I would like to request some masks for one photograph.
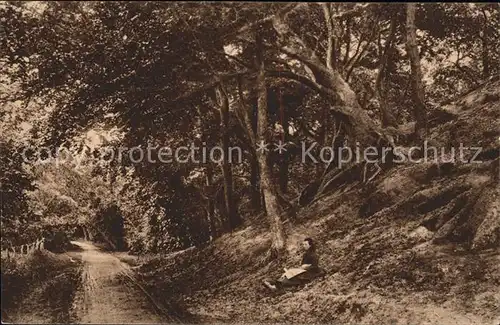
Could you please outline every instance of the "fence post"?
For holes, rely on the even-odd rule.
[[[40,250],[44,249],[45,238],[41,236],[41,239],[39,239],[34,242],[27,244],[23,244],[19,246],[15,246],[11,245],[5,249],[2,253],[5,251],[6,255],[8,259],[12,257],[13,259],[17,254],[24,255],[28,255],[35,252],[36,250]],[[19,251],[18,253],[18,249],[19,247]]]

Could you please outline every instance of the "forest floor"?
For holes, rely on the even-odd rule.
[[[278,264],[260,261],[259,256],[269,243],[266,234],[255,228],[251,227],[223,238],[211,246],[189,256],[172,258],[164,257],[155,258],[140,268],[140,276],[159,299],[171,296],[164,303],[173,303],[184,308],[191,315],[185,319],[190,322],[258,322],[366,324],[421,324],[500,325],[500,250],[493,249],[478,253],[472,253],[450,245],[434,246],[422,239],[420,233],[411,231],[412,226],[418,229],[415,224],[378,223],[367,228],[360,226],[345,232],[332,232],[331,239],[321,238],[320,262],[327,272],[327,276],[315,280],[303,287],[281,293],[272,293],[262,286],[262,279],[278,277],[284,265],[292,266],[300,264],[300,257],[294,253],[288,263]],[[328,227],[328,222],[336,217],[332,214],[329,218],[305,224],[290,237],[299,244],[301,238],[315,234],[318,228]]]

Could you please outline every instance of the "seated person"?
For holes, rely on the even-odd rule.
[[[316,254],[316,249],[313,241],[311,238],[307,238],[303,241],[302,246],[305,250],[300,268],[284,269],[285,273],[277,280],[272,282],[272,283],[266,280],[264,281],[264,285],[270,289],[275,291],[278,287],[293,286],[298,285],[311,279],[315,277],[319,272],[318,262],[318,258]]]

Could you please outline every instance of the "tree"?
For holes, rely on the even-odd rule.
[[[344,119],[354,137],[364,144],[369,145],[375,143],[379,140],[381,132],[364,110],[361,109],[355,93],[346,81],[345,81],[337,67],[328,68],[319,58],[316,54],[295,32],[293,32],[285,20],[285,14],[281,14],[274,17],[273,22],[274,28],[280,36],[279,46],[281,51],[291,57],[298,60],[310,69],[312,76],[315,80],[304,78],[300,80],[306,83],[313,87],[324,95],[330,100],[332,110]]]
[[[221,167],[224,181],[224,191],[225,211],[229,225],[228,229],[231,230],[240,225],[241,221],[234,203],[233,192],[233,179],[230,159],[229,130],[229,101],[227,91],[223,83],[216,89],[217,104],[218,103],[220,111],[221,129],[221,142],[223,154]]]
[[[422,81],[422,73],[420,64],[420,60],[416,36],[416,27],[415,23],[416,5],[415,3],[406,3],[406,25],[407,35],[406,46],[411,66],[411,74],[412,96],[415,105],[414,108],[414,114],[416,122],[415,129],[415,133],[416,137],[419,141],[423,141],[425,139],[427,131],[427,110],[425,102],[425,96],[424,87]]]
[[[389,57],[395,37],[396,31],[396,27],[397,23],[395,16],[391,19],[389,35],[386,41],[383,51],[381,51],[377,76],[375,82],[375,95],[379,102],[379,108],[381,115],[381,121],[382,127],[392,126],[393,127],[397,127],[397,123],[388,105],[385,81],[386,80],[387,68]]]
[[[283,212],[278,200],[276,191],[269,166],[267,147],[257,154],[260,174],[260,186],[263,192],[265,208],[271,227],[271,235],[272,239],[271,250],[271,257],[277,257],[281,255],[285,248],[285,236],[281,217]],[[263,145],[268,145],[268,112],[266,76],[264,58],[263,40],[261,34],[257,32],[256,37],[256,64],[259,68],[256,83],[258,95],[257,142]]]

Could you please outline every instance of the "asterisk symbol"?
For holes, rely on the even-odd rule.
[[[256,151],[258,152],[269,151],[268,147],[267,149],[268,144],[263,140],[261,140],[260,143],[257,144],[257,148]]]
[[[286,152],[287,151],[286,147],[286,143],[284,143],[280,140],[278,144],[276,146],[275,152],[276,151],[280,152],[279,153],[279,155],[280,153],[281,155],[284,150]]]

